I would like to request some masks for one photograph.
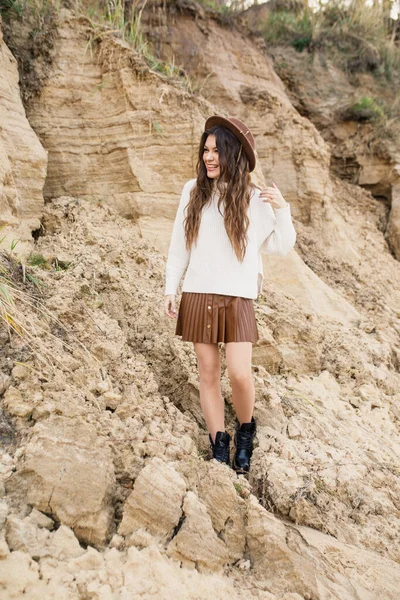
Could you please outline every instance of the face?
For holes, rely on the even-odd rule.
[[[216,139],[215,135],[210,134],[207,138],[203,150],[203,158],[205,165],[207,169],[207,177],[215,179],[219,177],[220,173],[219,158],[218,151],[216,145]]]

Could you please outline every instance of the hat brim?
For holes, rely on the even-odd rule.
[[[246,137],[237,126],[228,119],[224,117],[215,115],[210,117],[206,121],[205,126],[205,130],[215,126],[222,126],[230,130],[238,139],[242,144],[249,162],[249,170],[251,173],[254,169],[256,164],[256,156],[254,151],[250,143]]]

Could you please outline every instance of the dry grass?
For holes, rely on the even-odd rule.
[[[365,0],[353,0],[347,5],[341,0],[332,0],[326,4],[320,0],[316,10],[311,10],[305,2],[300,9],[289,10],[278,2],[261,27],[264,37],[269,44],[289,43],[299,51],[321,49],[329,50],[331,56],[337,59],[345,69],[351,72],[369,71],[384,75],[387,80],[392,80],[394,73],[400,69],[400,50],[399,43],[396,39],[396,22],[389,18],[385,3],[375,3],[371,5]]]
[[[12,254],[0,248],[0,327],[7,329],[10,345],[14,343],[15,336],[24,341],[36,359],[45,366],[54,369],[56,366],[68,371],[62,360],[63,352],[67,351],[74,354],[79,347],[82,358],[86,356],[98,363],[97,360],[80,341],[67,326],[62,323],[52,312],[47,309],[40,297],[41,295],[39,281],[34,274],[29,272]],[[58,335],[53,334],[55,330]]]

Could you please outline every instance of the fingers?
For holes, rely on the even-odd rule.
[[[261,192],[260,193],[260,197],[264,200],[262,201],[278,200],[281,196],[280,192],[278,192],[273,188],[266,188]]]
[[[280,208],[286,204],[282,194],[274,182],[273,183],[273,187],[269,186],[265,188],[260,192],[260,196],[261,200],[265,203],[267,202],[271,204],[273,208]]]
[[[280,195],[281,193],[277,186],[274,183],[273,185],[274,187],[269,186],[263,189],[260,193],[260,195],[265,194],[272,195],[270,196]]]
[[[177,316],[176,306],[175,299],[174,297],[166,297],[165,302],[165,314],[170,318],[176,318]]]

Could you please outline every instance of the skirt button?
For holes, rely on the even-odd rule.
[[[211,306],[208,306],[208,309],[211,310]]]
[[[207,328],[210,328],[212,326],[209,324],[208,323]]]

